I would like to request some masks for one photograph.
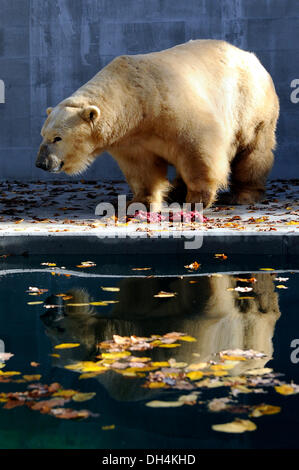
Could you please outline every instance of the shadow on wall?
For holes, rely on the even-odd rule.
[[[174,350],[157,348],[149,354],[154,355],[155,361],[164,361],[173,356],[178,362],[192,363],[195,359],[193,353],[200,353],[200,361],[207,361],[213,358],[214,354],[223,350],[236,348],[251,349],[265,353],[267,357],[243,361],[233,369],[233,374],[237,375],[250,369],[263,367],[272,356],[273,350],[272,339],[276,322],[280,315],[278,300],[278,294],[274,291],[273,274],[257,274],[251,295],[253,299],[243,299],[236,290],[226,290],[240,285],[240,281],[229,275],[203,277],[199,280],[194,278],[195,283],[190,283],[191,279],[141,279],[131,278],[123,280],[119,283],[118,303],[114,304],[110,313],[100,314],[93,306],[72,307],[67,305],[68,301],[60,300],[61,304],[58,308],[51,308],[42,318],[47,333],[53,345],[68,342],[79,342],[81,347],[77,349],[65,350],[62,358],[53,359],[55,366],[60,367],[82,360],[93,360],[98,353],[97,344],[102,341],[112,339],[113,335],[128,336],[132,335],[149,337],[153,334],[164,334],[174,331],[190,334],[196,338],[197,343],[187,343]],[[140,381],[133,379],[127,380],[117,373],[108,372],[98,377],[99,382],[104,386],[112,397],[118,400],[139,400],[154,395],[155,391],[140,387]],[[87,290],[75,288],[66,293],[72,296],[71,302],[86,304],[92,300]],[[154,295],[161,290],[178,293],[174,298],[155,298]],[[47,299],[47,304],[57,303],[57,297],[52,296]]]

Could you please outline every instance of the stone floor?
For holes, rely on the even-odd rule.
[[[179,231],[199,230],[211,234],[224,233],[228,235],[238,233],[278,232],[284,234],[299,234],[299,180],[278,180],[269,182],[265,199],[259,203],[252,206],[214,206],[203,212],[208,220],[204,223],[171,224],[163,222],[154,226],[143,223],[138,223],[131,221],[125,224],[114,219],[110,219],[104,223],[95,213],[95,207],[101,202],[114,201],[119,194],[129,194],[127,183],[119,180],[98,182],[82,180],[78,182],[61,181],[45,182],[35,181],[26,183],[17,181],[0,183],[0,236],[22,234],[26,235],[59,233],[68,232],[79,234],[88,233],[93,234],[124,230],[124,225],[129,232],[146,231],[149,237],[156,231]]]

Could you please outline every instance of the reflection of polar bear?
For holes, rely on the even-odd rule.
[[[38,167],[51,172],[64,171],[69,174],[82,172],[101,153],[106,150],[115,157],[133,191],[135,202],[160,204],[170,186],[167,177],[167,167],[169,163],[177,169],[178,181],[183,180],[187,187],[187,202],[202,202],[204,206],[210,205],[215,199],[218,188],[227,187],[230,170],[232,171],[232,187],[236,203],[247,203],[257,201],[264,190],[265,180],[273,162],[272,150],[275,145],[275,129],[279,111],[279,103],[271,78],[254,54],[243,51],[223,41],[211,40],[199,40],[186,43],[161,52],[141,55],[118,57],[72,95],[53,108],[48,109],[48,117],[42,129],[43,140],[36,163]]]
[[[192,335],[197,339],[197,343],[187,343],[174,350],[157,349],[145,353],[160,361],[173,357],[180,362],[193,363],[194,359],[193,353],[200,353],[200,362],[214,358],[214,354],[223,350],[236,348],[257,350],[266,353],[266,358],[244,361],[232,371],[236,374],[255,367],[263,367],[272,355],[272,338],[276,321],[280,314],[277,294],[274,290],[273,279],[270,274],[256,274],[257,281],[250,294],[254,300],[244,299],[235,290],[227,290],[241,283],[229,275],[192,278],[197,283],[190,283],[191,278],[179,279],[142,279],[130,278],[121,281],[117,299],[120,303],[114,304],[110,314],[105,314],[105,318],[100,317],[91,306],[71,307],[62,304],[60,315],[51,308],[44,318],[47,333],[54,344],[65,342],[79,342],[83,347],[64,352],[63,359],[58,359],[58,365],[62,366],[74,361],[91,359],[95,356],[97,343],[106,339],[112,339],[113,334],[124,336],[147,336],[177,331]],[[120,399],[143,397],[148,392],[139,387],[119,386],[120,377],[116,374],[104,374],[99,376],[99,381],[109,389],[110,393]],[[72,303],[90,303],[90,296],[85,290],[74,289],[67,292],[73,296]],[[177,296],[170,298],[155,298],[154,295],[161,290],[177,292]]]

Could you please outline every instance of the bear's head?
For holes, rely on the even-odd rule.
[[[43,140],[40,146],[36,162],[37,167],[52,173],[58,173],[62,171],[68,174],[77,174],[83,172],[93,161],[95,157],[94,153],[96,149],[95,128],[100,115],[100,111],[98,107],[93,105],[83,106],[79,106],[73,103],[63,102],[54,108],[48,108],[47,111],[48,116],[42,128],[41,133]]]

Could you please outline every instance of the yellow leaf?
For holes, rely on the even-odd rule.
[[[241,356],[232,356],[221,354],[221,358],[226,359],[224,360],[235,361],[245,361],[246,359],[245,357]]]
[[[225,370],[220,370],[213,372],[213,375],[216,376],[224,376],[228,375],[228,372]]]
[[[276,288],[281,289],[287,289],[287,286],[283,285],[276,285]]]
[[[101,288],[103,291],[114,292],[119,292],[120,290],[120,288],[118,287],[105,287],[101,286]]]
[[[187,336],[181,336],[179,339],[183,341],[189,342],[193,342],[197,341],[196,338],[195,338],[191,336],[185,335]]]
[[[263,415],[270,415],[279,413],[281,411],[281,407],[277,406],[262,404],[263,405],[259,405],[255,406],[253,410],[250,415],[252,417],[259,417]]]
[[[273,271],[276,269],[272,268],[260,268],[260,270],[267,271]]]
[[[102,301],[97,301],[93,302],[90,302],[90,305],[97,306],[107,306],[108,304],[108,302]]]
[[[242,433],[246,431],[253,431],[257,429],[257,426],[253,422],[249,420],[236,419],[232,422],[222,424],[214,425],[213,424],[212,428],[214,431],[230,433]]]
[[[146,385],[148,389],[149,388],[152,389],[157,389],[166,387],[166,384],[163,382],[151,382]]]
[[[21,375],[21,372],[15,371],[9,371],[3,372],[1,369],[0,371],[0,375],[3,376],[8,376]]]
[[[80,343],[64,343],[57,345],[53,348],[58,349],[66,349],[75,348],[80,346]]]
[[[126,357],[131,355],[132,354],[128,351],[122,351],[120,352],[102,353],[102,358],[107,359],[117,359]]]
[[[163,348],[175,348],[181,346],[181,345],[177,343],[165,344],[161,343],[163,344],[158,345],[158,347]]]
[[[78,402],[82,402],[90,400],[96,396],[96,393],[90,392],[92,393],[76,393],[72,396],[72,400]]]
[[[284,395],[291,395],[297,392],[295,390],[291,385],[284,384],[286,385],[276,386],[274,387],[277,392]]]
[[[113,430],[115,429],[115,425],[113,424],[114,425],[110,425],[102,426],[102,430],[106,431],[107,430]]]
[[[84,372],[98,372],[107,371],[106,367],[102,366],[95,362],[91,361],[82,361],[74,364],[68,365],[64,367],[67,369],[72,370],[76,370]]]
[[[23,378],[27,381],[39,381],[41,379],[42,375],[38,374],[34,375],[23,375]]]
[[[143,267],[145,268],[132,268],[132,270],[137,271],[151,270],[153,268],[147,267]]]
[[[62,389],[52,394],[52,397],[59,397],[70,398],[74,396],[77,392],[75,390],[69,389]]]
[[[199,371],[192,371],[186,374],[186,376],[192,380],[198,380],[204,376],[203,372]]]
[[[31,302],[27,302],[27,305],[35,305],[42,304],[45,302],[41,301],[33,301]]]

